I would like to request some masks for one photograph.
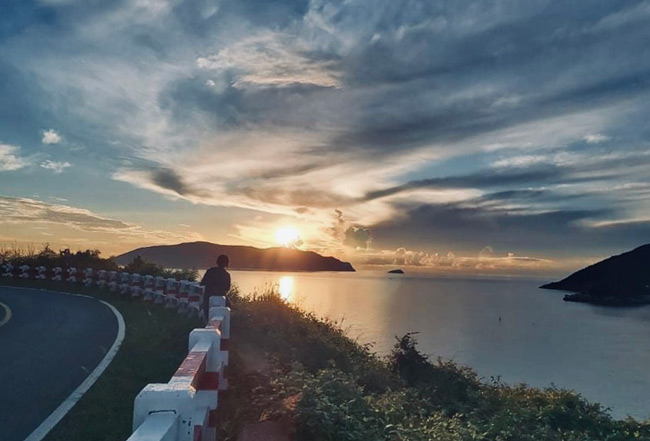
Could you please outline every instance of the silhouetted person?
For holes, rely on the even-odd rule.
[[[217,266],[209,268],[204,275],[200,283],[205,289],[203,304],[206,320],[209,320],[209,298],[212,296],[226,296],[231,287],[231,279],[230,275],[226,270],[229,264],[229,259],[227,255],[219,255],[216,261]],[[226,297],[226,306],[230,307],[230,300]]]

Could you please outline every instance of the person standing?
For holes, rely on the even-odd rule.
[[[201,286],[205,286],[203,305],[206,321],[209,321],[209,298],[212,296],[226,296],[231,287],[231,279],[230,275],[226,270],[229,264],[229,259],[227,255],[219,255],[216,261],[217,266],[209,268],[204,275],[200,283]],[[226,306],[230,307],[230,300],[226,297]]]

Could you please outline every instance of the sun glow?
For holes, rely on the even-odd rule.
[[[285,247],[290,247],[298,245],[300,241],[300,236],[299,232],[296,228],[292,227],[283,227],[276,230],[275,235],[275,239],[277,243]]]

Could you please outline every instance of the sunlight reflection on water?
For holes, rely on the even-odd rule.
[[[317,316],[345,322],[348,335],[364,343],[375,343],[374,349],[381,355],[389,353],[395,342],[395,336],[418,331],[418,347],[424,354],[450,359],[471,366],[483,377],[498,376],[509,385],[523,382],[544,387],[553,384],[578,391],[588,398],[612,408],[614,417],[623,418],[628,414],[643,419],[648,417],[650,404],[650,307],[615,309],[562,301],[563,293],[539,290],[540,280],[457,279],[411,274],[396,277],[385,273],[288,273],[249,271],[232,271],[232,280],[244,294],[268,292],[267,287],[276,289],[282,298]]]
[[[278,291],[282,299],[286,301],[291,301],[292,296],[294,291],[294,278],[291,276],[282,276],[279,280]]]

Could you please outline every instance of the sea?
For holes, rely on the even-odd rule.
[[[232,279],[245,295],[275,287],[284,299],[318,315],[335,321],[360,343],[372,343],[376,352],[381,355],[388,354],[399,336],[415,331],[419,350],[434,359],[440,357],[471,367],[484,379],[498,378],[509,384],[525,383],[537,387],[554,386],[574,390],[589,400],[601,403],[617,418],[633,417],[639,419],[650,418],[650,307],[610,307],[564,302],[562,292],[538,289],[539,285],[550,280],[509,278],[445,278],[419,274],[396,275],[379,272],[333,273],[291,273],[252,271],[231,271]]]

